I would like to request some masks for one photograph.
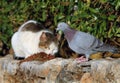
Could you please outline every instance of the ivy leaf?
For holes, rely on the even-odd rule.
[[[94,8],[89,7],[90,12],[95,13],[99,13],[99,9],[97,8],[94,9]]]
[[[115,20],[116,16],[114,15],[110,15],[108,18],[108,20],[113,21]]]
[[[116,6],[115,5],[115,10],[118,10],[120,7],[120,0],[118,0]]]

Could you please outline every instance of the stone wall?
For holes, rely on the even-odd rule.
[[[13,60],[13,59],[12,55],[8,55],[0,59],[0,83],[120,83],[120,59],[108,59],[92,60],[87,62],[77,63],[77,61],[73,59],[67,59],[57,58],[50,60],[46,62],[34,61],[19,63],[19,60]]]

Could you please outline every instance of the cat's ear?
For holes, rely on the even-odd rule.
[[[42,32],[42,33],[40,37],[40,41],[45,42],[47,41],[47,37],[45,32]]]

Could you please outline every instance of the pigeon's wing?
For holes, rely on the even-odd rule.
[[[102,42],[94,37],[95,36],[90,35],[90,34],[78,31],[77,31],[72,40],[71,43],[74,45],[84,49],[88,49],[98,47],[102,45],[104,43]]]

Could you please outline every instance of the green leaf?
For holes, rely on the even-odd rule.
[[[118,0],[116,6],[115,5],[115,10],[118,10],[120,7],[120,0]]]
[[[61,12],[58,16],[58,20],[63,19],[65,17]]]
[[[115,20],[116,16],[114,15],[110,15],[108,18],[108,20],[113,21]]]
[[[107,2],[109,0],[101,0],[99,1],[103,4]]]
[[[91,8],[89,7],[90,12],[95,13],[99,13],[99,9],[97,8],[93,9],[95,8]]]
[[[40,8],[46,8],[47,6],[48,5],[44,2],[42,2],[40,6],[42,7]]]
[[[79,14],[78,17],[83,18],[89,18],[90,16],[91,15],[85,12],[83,12]]]

